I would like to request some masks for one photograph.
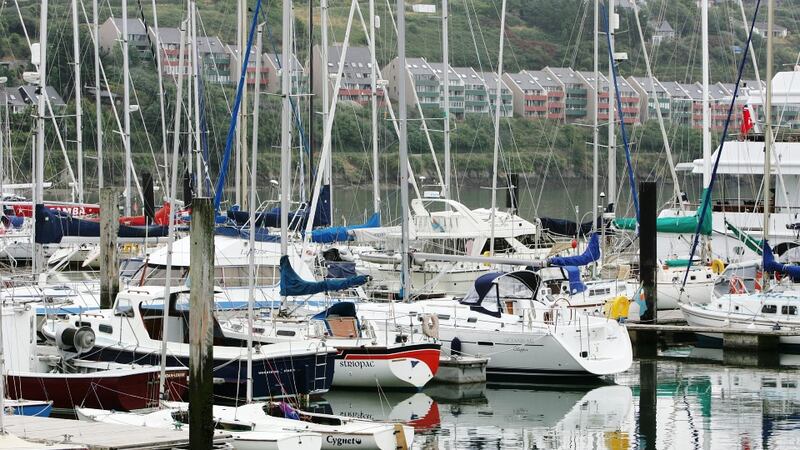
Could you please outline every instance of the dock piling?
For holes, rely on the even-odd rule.
[[[143,212],[148,225],[154,223],[155,219],[154,187],[154,181],[151,172],[144,172],[141,176],[144,201]]]
[[[656,319],[657,291],[656,285],[657,255],[656,229],[657,215],[657,194],[656,181],[641,181],[640,186],[640,226],[639,231],[640,251],[640,276],[645,298],[646,309],[641,316],[641,321],[647,323],[655,323]]]
[[[100,274],[101,288],[100,305],[101,309],[109,309],[113,307],[114,301],[119,290],[119,267],[117,241],[119,225],[119,214],[117,189],[110,187],[101,188],[99,193],[100,215],[100,259],[101,269]]]
[[[190,444],[192,449],[212,449],[214,431],[213,416],[213,345],[212,310],[214,278],[214,236],[213,232],[215,211],[210,198],[197,198],[193,199],[190,244],[190,349],[189,414]]]

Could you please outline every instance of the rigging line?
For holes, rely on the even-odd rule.
[[[634,169],[632,165],[628,137],[625,127],[624,113],[622,108],[621,93],[618,81],[618,65],[616,64],[612,50],[611,40],[607,15],[605,11],[605,6],[601,6],[605,18],[604,20],[607,32],[606,32],[609,60],[613,68],[612,72],[613,78],[614,88],[617,94],[616,96],[617,107],[620,117],[620,121],[621,133],[625,150],[625,155],[628,168],[628,175],[630,186],[632,200],[635,208],[637,224],[640,218],[639,204],[635,181]]]
[[[729,106],[726,120],[720,140],[720,144],[717,151],[717,155],[711,175],[708,188],[704,197],[699,218],[693,239],[689,260],[693,260],[699,241],[699,237],[707,211],[709,207],[711,195],[716,179],[717,172],[728,131],[729,126],[738,94],[740,82],[742,78],[754,29],[758,11],[762,0],[757,0],[747,40],[747,45],[743,51],[742,58],[739,65],[738,73],[736,82],[734,86],[734,91]],[[683,291],[688,280],[689,273],[688,269],[685,273],[681,289]],[[768,230],[763,230],[766,236]],[[770,195],[766,192],[765,195]]]

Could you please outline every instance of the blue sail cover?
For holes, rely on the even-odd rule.
[[[787,274],[791,278],[794,280],[800,279],[800,266],[787,265],[779,263],[775,260],[774,255],[771,248],[765,240],[763,246],[763,267],[764,271],[772,273],[775,272]]]
[[[63,238],[68,236],[77,237],[93,237],[98,238],[100,234],[100,223],[93,221],[75,218],[66,212],[49,209],[38,203],[35,207],[35,243],[40,244],[53,244],[60,243]],[[128,226],[120,224],[118,234],[119,238],[131,238],[164,237],[168,235],[168,227],[162,226]]]
[[[548,262],[550,266],[584,266],[596,261],[600,258],[600,250],[599,239],[597,233],[593,233],[585,251],[580,255],[564,257],[551,257]]]
[[[249,239],[250,234],[250,230],[231,226],[219,226],[215,228],[215,235],[228,237],[241,238],[246,240]],[[270,235],[267,229],[263,228],[257,228],[255,238],[256,242],[280,242],[280,236]]]
[[[359,275],[343,279],[327,279],[320,281],[307,281],[301,278],[293,269],[289,261],[288,256],[283,255],[280,260],[280,296],[298,296],[311,295],[324,292],[340,291],[352,287],[362,285],[368,281],[368,277],[364,275]]]
[[[380,227],[380,213],[374,213],[364,224],[323,228],[317,229],[312,231],[311,238],[312,242],[319,243],[345,242],[353,239],[348,233],[348,231],[356,229]]]
[[[569,284],[570,294],[573,295],[584,292],[588,287],[582,282],[580,268],[575,266],[564,266],[563,269],[567,272]]]
[[[330,193],[329,186],[326,185],[321,188],[313,225],[315,227],[327,226],[331,224],[330,215]],[[256,227],[271,227],[276,228],[280,227],[280,220],[281,212],[279,206],[268,211],[264,211],[256,213]],[[305,228],[308,215],[307,210],[299,209],[288,213],[289,222],[289,228],[294,229],[298,227]],[[232,209],[227,212],[227,217],[240,227],[249,225],[250,213],[246,211],[241,211]]]

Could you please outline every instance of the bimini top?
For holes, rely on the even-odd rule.
[[[540,283],[540,278],[534,271],[521,270],[507,273],[499,272],[491,272],[478,277],[470,290],[460,303],[469,306],[472,310],[497,317],[501,316],[502,308],[501,301],[505,299],[524,299],[529,300],[534,299]]]

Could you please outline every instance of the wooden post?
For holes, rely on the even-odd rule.
[[[657,386],[658,382],[657,371],[657,360],[642,360],[640,363],[640,381],[639,428],[639,439],[644,441],[639,447],[647,450],[656,449],[657,421]]]
[[[656,224],[657,220],[657,198],[656,181],[641,181],[639,194],[641,207],[639,233],[640,249],[640,278],[645,296],[646,310],[641,316],[641,321],[645,323],[652,323],[656,321],[657,296],[656,278],[657,262]]]
[[[141,174],[144,200],[143,211],[147,225],[154,223],[155,214],[154,191],[154,181],[150,172],[145,172]]]
[[[111,309],[119,289],[119,267],[117,241],[119,225],[118,192],[114,187],[101,188],[99,193],[100,215],[100,234],[101,294],[100,303],[101,309]]]
[[[212,310],[214,278],[214,239],[213,232],[215,212],[210,198],[194,198],[192,205],[192,213],[190,247],[190,330],[189,334],[190,346],[189,417],[190,449],[212,449],[214,428],[213,419],[213,324]]]

